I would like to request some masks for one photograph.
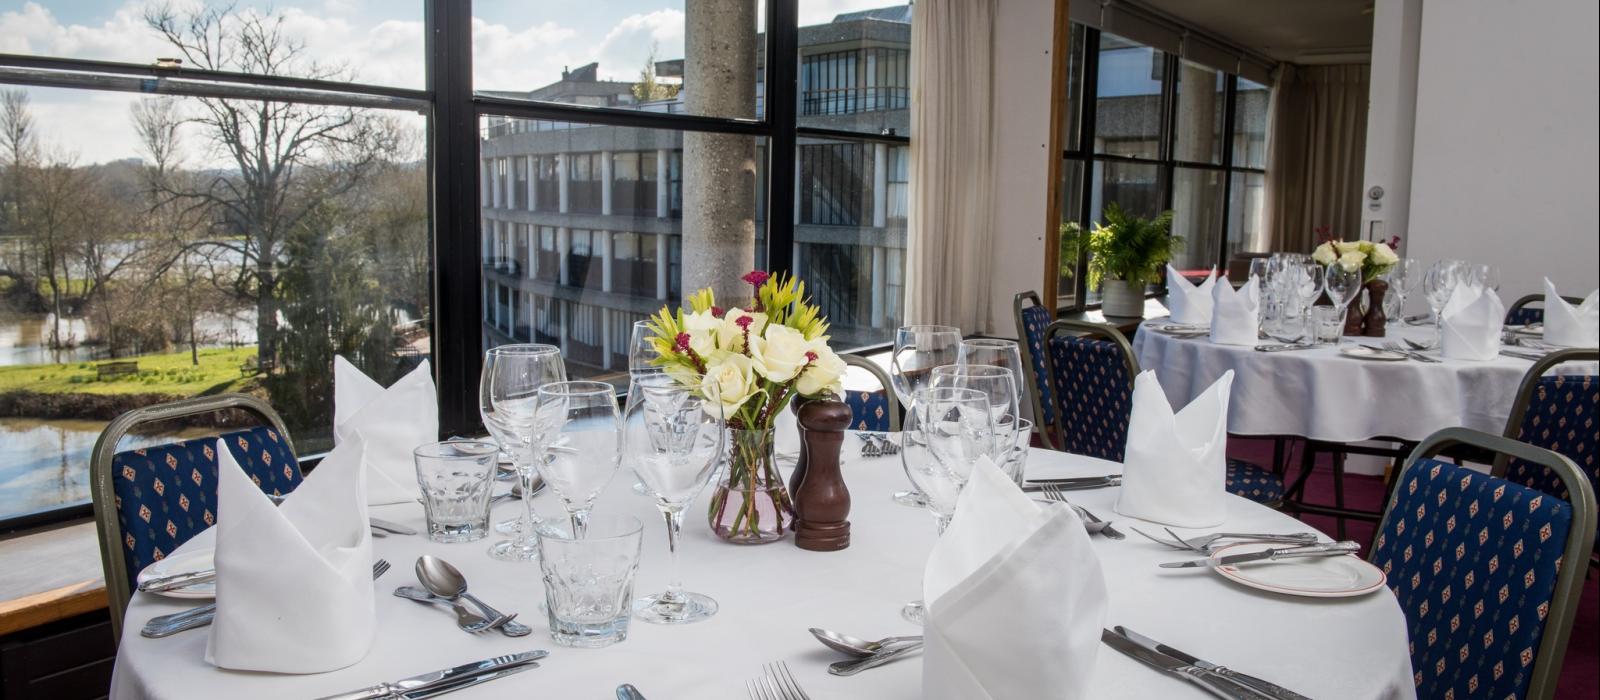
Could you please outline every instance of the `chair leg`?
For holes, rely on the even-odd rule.
[[[1335,500],[1335,506],[1341,509],[1345,507],[1344,483],[1345,467],[1345,454],[1341,451],[1334,451],[1333,456],[1333,481]],[[1337,539],[1342,540],[1346,539],[1346,519],[1340,515],[1336,520]]]
[[[1286,440],[1282,437],[1277,437],[1273,439],[1274,447],[1272,465],[1272,469],[1275,475],[1282,476],[1287,472],[1287,465],[1285,462],[1285,454]]]

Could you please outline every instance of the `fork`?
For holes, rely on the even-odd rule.
[[[1209,555],[1214,544],[1220,540],[1226,539],[1244,541],[1267,542],[1289,544],[1314,544],[1319,540],[1314,533],[1295,533],[1285,534],[1263,533],[1241,533],[1221,532],[1188,539],[1180,537],[1168,527],[1163,530],[1174,539],[1169,540],[1152,535],[1135,527],[1133,531],[1150,540],[1174,549],[1196,552]]]
[[[1383,349],[1402,354],[1414,360],[1426,363],[1440,363],[1440,360],[1427,356],[1418,351],[1405,348],[1398,343],[1393,341],[1387,341],[1382,344]]]
[[[1113,540],[1124,540],[1125,535],[1111,526],[1110,522],[1103,521],[1090,511],[1085,508],[1069,502],[1059,486],[1051,484],[1045,484],[1042,489],[1042,494],[1049,500],[1065,503],[1071,507],[1081,517],[1093,525],[1099,526],[1099,533]]]
[[[747,682],[747,691],[752,700],[810,700],[809,696],[802,690],[784,661],[780,661],[764,664],[762,677]]]
[[[162,638],[182,631],[210,625],[216,611],[216,603],[212,603],[180,612],[151,618],[141,631],[141,635],[150,638]],[[383,559],[378,559],[373,566],[373,579],[376,580],[389,570],[391,564]]]

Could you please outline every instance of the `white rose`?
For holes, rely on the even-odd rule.
[[[826,392],[831,392],[842,397],[841,378],[849,366],[823,342],[813,342],[811,352],[815,353],[817,359],[801,372],[795,387],[798,393],[805,396],[813,396]]]
[[[1390,266],[1396,264],[1399,260],[1397,255],[1387,243],[1376,243],[1371,254],[1373,262],[1379,266]]]
[[[722,319],[715,318],[710,310],[685,314],[683,324],[683,331],[689,335],[689,347],[702,358],[706,358],[715,350],[719,348],[718,338],[722,325]]]
[[[707,372],[701,383],[702,394],[721,407],[721,418],[728,419],[751,398],[759,392],[758,382],[751,359],[739,354],[726,354],[707,368]],[[715,411],[717,406],[707,405],[707,412]]]
[[[1313,260],[1319,264],[1326,266],[1332,264],[1338,258],[1331,243],[1325,242],[1317,247],[1314,251],[1312,255]]]
[[[1340,256],[1338,263],[1344,270],[1353,272],[1361,269],[1366,257],[1365,254],[1355,251],[1347,252]]]
[[[752,337],[761,335],[768,322],[767,314],[734,308],[724,314],[718,333],[720,347],[731,352],[742,352],[745,329],[740,326],[740,320],[747,317],[751,319],[748,324],[748,334]]]
[[[781,384],[793,379],[808,361],[807,354],[813,348],[801,332],[787,326],[770,325],[763,336],[750,335],[750,354],[754,361],[755,369],[770,381]]]
[[[1338,253],[1342,256],[1352,252],[1360,252],[1360,247],[1361,243],[1358,241],[1338,241],[1333,244]]]

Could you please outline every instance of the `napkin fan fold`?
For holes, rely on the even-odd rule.
[[[387,388],[382,387],[341,356],[336,356],[334,362],[335,392],[334,419],[334,443],[338,445],[358,435],[367,443],[368,492],[369,504],[378,505],[412,502],[422,496],[416,478],[412,452],[417,446],[438,440],[438,414],[436,393],[429,362],[425,360],[416,368]]]
[[[1169,264],[1166,268],[1167,284],[1167,302],[1173,323],[1188,325],[1202,325],[1210,323],[1213,311],[1212,291],[1216,283],[1215,268],[1209,271],[1204,281],[1196,286]]]
[[[1115,510],[1122,515],[1182,527],[1210,527],[1222,523],[1226,516],[1226,428],[1233,371],[1227,372],[1180,411],[1173,412],[1154,372],[1147,370],[1136,376],[1125,453],[1121,492]]]
[[[1505,315],[1504,305],[1494,291],[1475,284],[1462,283],[1455,287],[1441,312],[1441,355],[1448,359],[1483,361],[1493,360],[1498,356]]]
[[[1258,340],[1259,322],[1259,278],[1252,277],[1236,291],[1226,280],[1213,287],[1213,306],[1210,324],[1210,341],[1220,344],[1254,346]]]
[[[1563,299],[1549,279],[1545,277],[1544,318],[1544,341],[1549,344],[1566,347],[1583,347],[1592,348],[1600,346],[1600,290],[1592,291],[1576,306]]]

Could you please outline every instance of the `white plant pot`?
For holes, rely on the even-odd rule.
[[[1104,279],[1102,285],[1102,313],[1107,316],[1130,317],[1142,317],[1144,308],[1144,287],[1143,283],[1114,279]]]

